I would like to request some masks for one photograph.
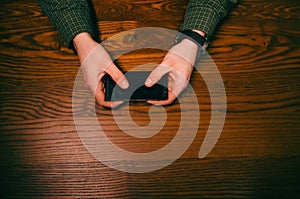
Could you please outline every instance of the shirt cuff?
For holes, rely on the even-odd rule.
[[[188,29],[193,29],[200,30],[206,33],[208,38],[211,38],[215,29],[220,21],[226,16],[228,12],[232,5],[232,4],[233,3],[228,0],[203,0],[201,1],[197,0],[190,0],[188,5],[187,8],[185,16],[184,21],[181,27],[181,30]]]
[[[65,1],[57,0],[38,0],[44,12],[49,18],[50,21],[55,27],[59,32],[65,43],[69,48],[73,48],[73,44],[72,39],[78,34],[83,32],[87,32],[92,35],[94,39],[96,35],[96,24],[93,20],[91,13],[92,13],[88,4],[85,0],[63,0]]]
[[[89,16],[88,16],[81,11],[71,11],[73,12],[68,12],[61,15],[60,16],[59,20],[56,20],[55,26],[60,33],[65,43],[69,48],[73,48],[73,38],[80,33],[85,32],[90,33],[94,39],[95,37],[95,32]]]

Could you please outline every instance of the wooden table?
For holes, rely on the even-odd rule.
[[[208,51],[218,67],[223,79],[227,96],[227,114],[223,131],[214,149],[204,159],[198,159],[198,151],[209,126],[211,111],[210,97],[205,83],[199,74],[194,72],[191,82],[197,96],[201,113],[199,129],[195,140],[185,153],[174,163],[160,170],[142,174],[127,173],[118,171],[106,166],[93,157],[83,145],[75,127],[72,111],[72,91],[79,64],[77,57],[73,52],[65,47],[59,35],[42,12],[36,1],[32,0],[26,1],[22,0],[10,1],[2,0],[0,16],[0,71],[1,77],[0,134],[0,198],[194,198],[296,198],[300,196],[299,170],[300,160],[300,77],[300,28],[300,2],[293,0],[284,1],[260,0],[241,1],[217,29]],[[99,19],[98,24],[103,40],[123,31],[140,27],[157,26],[177,30],[182,21],[187,1],[168,0],[164,1],[131,1],[104,0],[94,2],[95,12]],[[162,147],[174,137],[180,112],[180,104],[176,101],[173,105],[165,107],[168,117],[167,127],[159,135],[144,140],[127,136],[116,128],[111,110],[96,106],[97,118],[104,124],[107,135],[114,142],[125,149],[137,152],[148,152]],[[163,59],[165,52],[156,50],[140,50],[123,55],[117,62],[125,70],[147,63],[158,63]],[[134,121],[143,126],[150,124],[148,113],[150,106],[144,103],[130,103],[130,112]]]

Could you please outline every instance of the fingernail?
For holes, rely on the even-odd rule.
[[[121,87],[125,89],[126,88],[129,86],[128,82],[126,80],[122,80],[121,85]]]
[[[151,85],[152,81],[153,83],[152,79],[148,78],[145,83],[147,85]]]

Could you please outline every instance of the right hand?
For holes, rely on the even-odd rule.
[[[112,78],[121,88],[126,89],[129,85],[124,75],[117,67],[113,62],[110,57],[106,50],[98,43],[94,41],[88,33],[81,33],[75,37],[73,41],[78,54],[79,59],[81,64],[82,71],[87,85],[94,95],[98,103],[103,106],[107,107],[114,108],[118,106],[124,102],[122,101],[105,101],[104,98],[105,95],[103,90],[104,86],[101,80],[106,73],[110,75]]]

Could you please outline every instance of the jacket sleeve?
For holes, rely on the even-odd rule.
[[[59,32],[63,39],[66,45],[71,48],[74,46],[72,41],[75,36],[80,33],[85,32],[90,33],[94,38],[97,31],[91,15],[91,10],[89,5],[86,0],[37,0],[42,8],[43,12],[47,15],[50,21],[55,27]]]
[[[188,4],[187,9],[185,15],[184,21],[181,27],[181,30],[188,29],[195,29],[200,30],[206,33],[208,38],[212,36],[215,29],[219,22],[226,16],[228,12],[231,8],[238,0],[190,0]]]

